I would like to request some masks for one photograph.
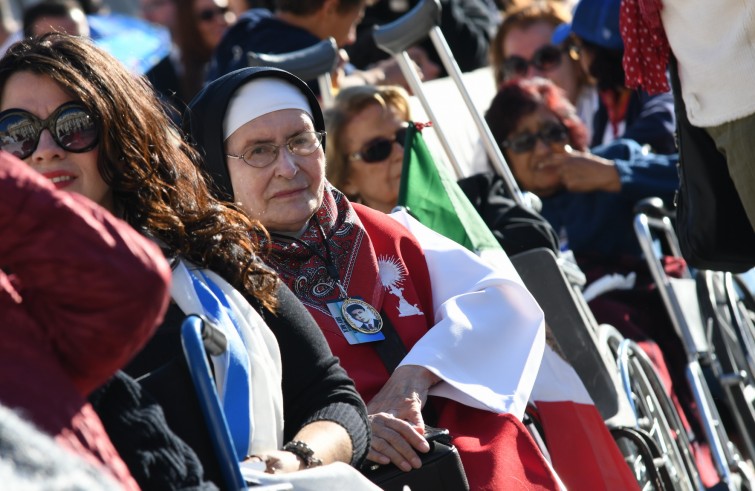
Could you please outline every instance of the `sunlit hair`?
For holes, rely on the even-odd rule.
[[[198,265],[213,270],[250,298],[258,298],[267,308],[275,308],[274,292],[277,287],[277,277],[257,257],[256,238],[265,233],[260,224],[247,218],[241,211],[212,197],[198,165],[200,156],[179,137],[178,130],[165,115],[151,88],[142,78],[132,76],[122,64],[86,39],[56,34],[49,34],[37,39],[24,40],[12,46],[0,63],[0,94],[10,76],[21,71],[48,77],[55,82],[71,97],[85,106],[97,118],[101,132],[98,159],[99,171],[112,190],[117,214],[138,230],[156,239],[169,256],[181,256]],[[7,107],[12,107],[13,101],[0,101]]]
[[[493,99],[485,117],[494,138],[499,145],[513,134],[521,120],[525,117],[537,111],[540,107],[544,107],[551,111],[561,122],[568,129],[570,144],[576,150],[587,150],[588,136],[585,125],[579,118],[574,107],[569,101],[564,92],[552,82],[544,78],[536,77],[527,79],[523,78],[513,80],[504,84]],[[505,154],[507,149],[502,148]]]
[[[513,29],[526,29],[540,22],[545,22],[554,28],[563,23],[571,22],[571,14],[563,1],[555,0],[528,0],[524,1],[513,2],[509,8],[503,12],[503,19],[490,45],[490,62],[497,86],[504,82],[504,75],[501,69],[502,62],[507,58],[508,54],[503,52],[503,42]],[[583,74],[581,67],[577,73]],[[580,85],[585,82],[586,80],[580,80]]]
[[[408,121],[410,117],[409,96],[405,89],[399,86],[385,86],[363,85],[343,89],[338,93],[333,106],[324,113],[328,142],[326,153],[327,163],[326,171],[328,181],[342,191],[348,177],[349,165],[344,135],[346,129],[356,115],[371,105],[379,105],[385,110],[390,107],[396,109],[403,120]],[[350,199],[359,203],[360,196],[346,196]]]

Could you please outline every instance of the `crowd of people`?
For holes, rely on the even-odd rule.
[[[684,376],[684,354],[647,269],[632,227],[633,208],[640,199],[657,195],[670,205],[678,186],[674,99],[665,82],[665,66],[649,69],[635,53],[650,53],[638,38],[647,24],[670,37],[655,44],[677,55],[690,122],[706,129],[725,156],[750,218],[752,204],[743,135],[753,114],[745,86],[736,106],[704,72],[686,27],[710,7],[698,1],[688,8],[663,0],[664,11],[637,7],[641,0],[441,0],[440,26],[462,71],[488,70],[497,88],[484,117],[520,188],[539,197],[542,209],[526,210],[528,233],[508,228],[508,210],[517,207],[494,172],[466,177],[460,184],[505,250],[493,264],[424,225],[399,204],[407,136],[424,127],[412,121],[409,87],[397,63],[373,45],[371,27],[398,18],[419,2],[412,0],[140,0],[140,17],[168,29],[173,45],[145,74],[136,74],[90,39],[86,15],[104,11],[100,2],[42,0],[28,5],[17,27],[4,17],[0,36],[0,326],[3,331],[0,386],[0,428],[0,479],[21,486],[68,485],[58,466],[67,465],[80,489],[223,489],[222,471],[181,346],[181,323],[195,313],[216,324],[227,340],[226,352],[209,357],[238,462],[259,473],[288,474],[323,466],[360,489],[375,489],[358,471],[367,461],[414,472],[431,446],[425,438],[426,425],[448,429],[472,490],[638,489],[638,483],[574,373],[546,341],[545,316],[507,256],[544,243],[555,252],[570,249],[589,284],[611,274],[628,279],[588,303],[598,322],[611,324],[646,350],[686,426],[704,485],[718,482]],[[578,446],[591,449],[580,464],[563,457],[569,444],[547,423],[542,443],[525,425],[555,366],[563,395],[568,384],[598,419]],[[334,103],[323,109],[317,83],[275,68],[247,68],[246,53],[286,53],[308,47],[333,37],[341,53],[333,77]],[[743,18],[726,48],[750,62],[755,9],[725,0],[728,19]],[[408,50],[414,68],[425,81],[447,75],[432,44],[422,41]],[[50,453],[54,466],[22,454],[18,434]],[[574,472],[575,464],[600,471]]]

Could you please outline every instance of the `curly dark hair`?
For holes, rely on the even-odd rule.
[[[0,94],[11,75],[20,72],[28,72],[50,78],[75,100],[83,104],[97,118],[101,132],[98,160],[99,171],[114,195],[115,213],[134,227],[159,242],[169,257],[181,256],[198,265],[216,272],[249,298],[258,299],[266,308],[274,310],[278,278],[257,256],[259,239],[267,236],[264,228],[233,205],[216,200],[209,191],[205,177],[199,167],[200,155],[180,138],[179,131],[163,112],[154,92],[144,79],[132,75],[121,63],[86,39],[53,33],[34,39],[27,39],[12,46],[0,61]]]
[[[539,107],[544,106],[556,115],[569,132],[570,145],[578,150],[586,150],[588,143],[587,133],[584,123],[579,119],[573,106],[568,100],[564,92],[549,80],[542,77],[513,79],[503,85],[492,101],[490,106],[485,115],[486,120],[493,136],[499,145],[512,134],[523,117],[535,112]]]

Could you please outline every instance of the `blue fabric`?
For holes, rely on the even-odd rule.
[[[673,96],[670,92],[654,95],[650,95],[642,91],[634,91],[631,96],[625,117],[625,129],[620,138],[636,141],[642,145],[649,145],[654,153],[665,154],[673,154],[677,152],[674,134],[676,127],[676,121]],[[593,139],[591,143],[592,148],[602,143],[608,121],[607,111],[603,102],[599,100],[599,107],[593,118]]]
[[[630,140],[618,140],[609,144],[592,149],[592,153],[615,162],[623,186],[619,193],[602,192],[574,193],[564,191],[556,195],[542,199],[543,205],[541,215],[560,233],[565,230],[569,248],[577,255],[583,254],[607,258],[626,256],[640,257],[641,252],[633,227],[634,207],[637,202],[646,197],[657,196],[670,204],[679,183],[676,167],[677,155],[645,154],[639,144]]]
[[[228,355],[229,361],[225,386],[226,390],[222,400],[223,408],[228,424],[238,459],[241,460],[247,455],[250,442],[250,431],[251,427],[250,416],[251,412],[250,401],[250,365],[246,349],[239,331],[239,326],[232,311],[225,295],[219,287],[204,273],[197,272],[203,277],[204,283],[195,276],[195,272],[190,271],[194,289],[210,321],[221,327],[228,340]]]

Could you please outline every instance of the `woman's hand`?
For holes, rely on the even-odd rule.
[[[381,390],[367,405],[373,436],[368,459],[381,464],[392,462],[402,470],[407,471],[421,466],[421,462],[415,450],[425,453],[429,450],[429,445],[423,436],[424,426],[421,410],[426,401],[429,388],[441,380],[424,367],[409,365],[397,368]]]
[[[263,453],[261,453],[250,456],[247,460],[254,462],[255,461],[263,463],[265,467],[264,472],[274,474],[293,472],[305,469],[304,462],[295,454],[287,451],[279,450],[274,450]]]
[[[613,162],[586,152],[572,151],[557,157],[561,163],[560,170],[562,183],[569,192],[589,192],[596,191],[617,192],[621,190],[620,176]]]

